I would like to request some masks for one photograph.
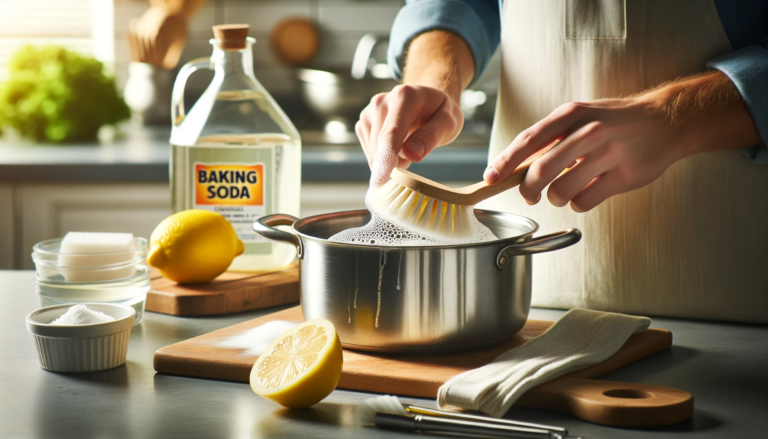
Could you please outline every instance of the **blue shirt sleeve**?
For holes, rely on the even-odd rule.
[[[480,77],[493,53],[499,45],[501,28],[499,4],[499,0],[409,0],[397,15],[391,31],[388,52],[388,63],[396,79],[401,79],[405,52],[411,40],[420,34],[432,30],[444,30],[457,34],[466,42],[474,58],[475,70],[473,82]]]
[[[768,115],[768,41],[760,46],[747,46],[731,53],[711,60],[707,63],[707,67],[719,70],[728,76],[735,85],[742,97],[763,141],[763,145],[755,145],[741,150],[753,163],[768,164]]]

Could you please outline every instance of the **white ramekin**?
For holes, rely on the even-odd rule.
[[[135,309],[129,306],[99,303],[84,303],[88,308],[114,317],[115,321],[95,324],[64,326],[49,324],[66,312],[72,305],[59,305],[42,308],[30,313],[26,318],[27,330],[32,333],[42,368],[56,372],[91,372],[115,368],[125,363],[131,329],[134,325]]]

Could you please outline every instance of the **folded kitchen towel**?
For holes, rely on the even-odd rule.
[[[455,376],[443,385],[438,392],[438,407],[454,406],[481,411],[495,417],[502,417],[520,396],[533,387],[563,375],[604,361],[618,351],[632,334],[646,330],[651,322],[649,318],[580,309],[573,309],[567,313],[543,334],[522,345],[503,354],[487,365]]]

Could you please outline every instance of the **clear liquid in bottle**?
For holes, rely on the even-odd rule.
[[[261,216],[279,212],[299,216],[301,147],[299,135],[292,123],[253,75],[251,55],[252,38],[243,39],[240,46],[217,35],[217,39],[211,40],[215,50],[207,65],[205,59],[192,61],[180,70],[174,90],[174,124],[171,140],[171,182],[172,208],[174,212],[189,209],[204,209],[219,213],[228,219],[245,245],[245,253],[234,259],[229,271],[254,271],[269,270],[288,265],[297,254],[293,247],[269,241],[255,234],[252,229],[253,221]],[[187,115],[183,115],[183,83],[192,72],[203,67],[213,68],[215,74],[212,82]]]

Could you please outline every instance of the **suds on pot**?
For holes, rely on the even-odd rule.
[[[344,230],[330,237],[328,241],[352,244],[378,246],[426,246],[463,244],[493,241],[498,239],[489,229],[477,220],[473,213],[471,216],[471,224],[473,233],[470,238],[458,238],[450,235],[440,236],[427,236],[403,224],[396,224],[378,214],[373,204],[368,202],[371,192],[378,189],[371,186],[368,191],[365,204],[372,216],[369,223],[361,227]]]
[[[475,243],[497,240],[498,238],[485,226],[478,221],[472,212],[470,214],[470,220],[473,233],[470,238],[459,238],[448,235],[434,235],[428,236],[411,228],[406,224],[396,224],[379,214],[373,201],[376,191],[380,190],[389,180],[390,171],[398,164],[398,157],[393,149],[380,144],[373,164],[370,185],[365,197],[365,203],[372,216],[371,221],[364,226],[345,230],[330,237],[328,241],[351,244],[381,246],[422,246],[449,245]]]

